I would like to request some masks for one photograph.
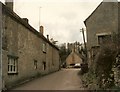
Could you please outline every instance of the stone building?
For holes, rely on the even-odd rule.
[[[42,75],[57,71],[59,70],[59,49],[48,40],[50,39],[45,38],[43,34],[44,30],[43,26],[40,26],[40,32],[36,31],[33,27],[29,25],[29,22],[27,18],[20,18],[13,10],[13,2],[5,2],[5,6],[4,4],[0,2],[0,33],[2,33],[2,58],[1,62],[2,66],[2,89],[5,88],[9,88],[28,79],[32,78],[39,75]]]
[[[77,63],[81,64],[82,62],[82,57],[83,59],[82,52],[80,55],[80,51],[83,47],[82,44],[78,43],[80,42],[77,42],[73,43],[67,43],[67,48],[69,52],[70,50],[70,53],[66,59],[66,65],[69,66],[77,64]]]
[[[114,1],[112,2],[104,2],[104,1],[99,4],[98,6],[92,13],[84,22],[86,27],[87,33],[87,43],[88,57],[89,61],[90,59],[90,58],[95,56],[96,54],[97,49],[99,49],[99,46],[102,44],[104,44],[109,41],[110,43],[112,36],[112,34],[116,33],[116,34],[120,32],[120,29],[119,31],[120,27],[118,26],[120,23],[119,24],[120,18],[119,19],[120,10],[120,3],[119,3],[115,0],[115,3]]]
[[[104,0],[99,5],[92,13],[84,22],[87,30],[87,42],[88,58],[89,62],[88,63],[90,67],[92,65],[94,69],[95,67],[93,66],[95,63],[95,59],[94,61],[96,54],[97,52],[98,54],[98,51],[101,46],[102,45],[108,43],[112,43],[113,38],[114,34],[120,34],[120,25],[119,27],[120,23],[120,2],[116,1],[118,0],[114,0],[111,2],[104,2]],[[114,84],[120,87],[120,74],[119,76],[120,72],[120,61],[119,55],[120,57],[119,53],[120,51],[118,51],[118,56],[116,58],[116,62],[118,62],[119,64],[118,63],[117,67],[113,67],[116,69],[113,69],[114,73],[114,80],[116,83]],[[118,47],[119,49],[119,45],[118,43]]]
[[[80,43],[76,41],[77,42],[71,43],[67,43],[67,48],[71,53],[72,51],[73,50],[78,53],[79,53],[80,50],[84,48],[83,44],[80,44]]]
[[[81,55],[73,50],[72,51],[68,56],[66,59],[66,64],[67,66],[71,66],[79,63],[80,64],[82,64],[82,55]]]

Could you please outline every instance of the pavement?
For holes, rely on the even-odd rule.
[[[80,79],[80,76],[78,74],[80,70],[78,69],[74,69],[75,68],[71,69],[61,69],[60,71],[47,75],[43,77],[38,78],[26,83],[19,86],[11,90],[84,90],[83,86],[82,88],[82,83]]]

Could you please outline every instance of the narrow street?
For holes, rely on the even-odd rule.
[[[47,75],[43,77],[35,79],[29,82],[19,86],[19,87],[14,88],[13,90],[83,90],[81,83],[80,76],[78,75],[79,71],[79,69],[61,69],[60,71],[53,73],[49,75]]]

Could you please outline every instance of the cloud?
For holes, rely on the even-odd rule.
[[[16,2],[15,5],[15,9],[14,9],[16,13],[22,17],[27,17],[29,19],[29,23],[37,30],[39,30],[39,19],[40,17],[40,22],[44,27],[45,30],[44,35],[46,36],[48,33],[50,36],[50,38],[55,38],[53,39],[59,41],[59,43],[70,42],[74,42],[76,41],[83,42],[83,40],[82,33],[80,33],[80,29],[83,27],[85,27],[83,22],[92,12],[97,6],[100,2],[92,2],[94,3],[89,2],[85,2],[82,0],[72,0],[68,1],[64,0],[51,0],[53,1],[45,0],[37,0],[28,2],[20,2],[22,3]],[[39,8],[41,7],[42,7],[40,11]],[[89,1],[91,0],[87,0]],[[97,0],[99,1],[101,0]]]

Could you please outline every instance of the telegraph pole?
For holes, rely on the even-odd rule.
[[[88,68],[87,57],[87,48],[85,40],[84,29],[83,28],[79,30],[81,30],[80,33],[81,31],[83,35],[83,39],[85,48],[85,57],[83,61],[83,63],[81,67],[82,74],[83,73],[84,73],[88,72]]]
[[[83,28],[79,30],[81,30],[80,33],[81,31],[83,35],[83,39],[85,48],[85,54],[87,59],[87,48],[85,40],[84,29]]]

